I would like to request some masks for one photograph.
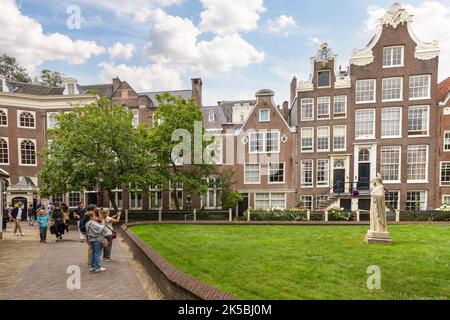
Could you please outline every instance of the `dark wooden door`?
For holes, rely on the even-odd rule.
[[[360,163],[359,166],[359,174],[358,189],[361,190],[369,190],[370,188],[370,163]]]
[[[243,216],[246,211],[248,210],[249,206],[249,195],[247,194],[243,194],[243,198],[244,200],[240,203],[239,204],[238,208],[239,216]]]
[[[343,193],[345,189],[345,169],[335,169],[334,172],[334,187],[333,192],[336,193]]]

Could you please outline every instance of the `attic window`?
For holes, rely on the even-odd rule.
[[[68,94],[69,95],[74,95],[75,93],[75,84],[67,84]]]
[[[328,70],[324,71],[319,71],[318,74],[318,87],[321,88],[325,88],[330,87],[330,82],[331,84],[330,77],[330,71]]]
[[[0,92],[3,92],[3,79],[0,79]]]
[[[212,113],[210,114],[209,115],[209,122],[214,122],[215,120],[215,115],[216,114]]]
[[[270,120],[270,110],[268,109],[261,109],[259,112],[259,122],[269,122]]]

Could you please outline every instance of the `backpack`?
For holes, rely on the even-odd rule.
[[[87,230],[86,229],[86,224],[87,222],[85,218],[83,218],[82,220],[81,218],[79,225],[79,229],[82,234],[86,235]]]

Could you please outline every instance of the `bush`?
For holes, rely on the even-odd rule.
[[[234,208],[240,203],[244,200],[243,195],[239,192],[235,190],[228,189],[224,189],[226,190],[223,190],[221,200],[223,210],[224,209],[232,209]]]
[[[282,211],[284,212],[276,211],[269,212],[255,211],[251,211],[251,221],[307,221],[307,215],[305,211]],[[244,217],[247,221],[248,217],[248,212],[245,212]]]

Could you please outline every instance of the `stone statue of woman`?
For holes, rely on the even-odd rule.
[[[365,240],[368,243],[391,243],[392,241],[389,233],[387,229],[386,217],[385,194],[385,190],[380,173],[377,177],[372,180],[374,187],[371,193],[370,221],[370,229],[367,234]]]

